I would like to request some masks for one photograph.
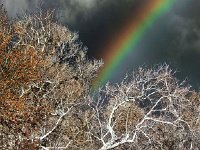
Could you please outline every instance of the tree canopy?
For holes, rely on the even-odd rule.
[[[159,149],[164,150],[181,149],[193,150],[200,149],[200,96],[198,92],[192,90],[190,85],[175,78],[173,70],[166,64],[157,66],[150,69],[143,67],[139,68],[130,75],[124,78],[122,82],[114,84],[107,83],[105,86],[96,91],[95,96],[91,94],[92,90],[92,84],[98,74],[98,70],[104,63],[100,60],[91,60],[87,59],[87,48],[78,40],[78,34],[71,31],[67,28],[57,23],[53,12],[37,12],[31,15],[25,14],[14,21],[8,19],[6,12],[2,6],[0,9],[0,122],[0,149],[33,150],[51,150],[55,149],[84,150],[88,149],[95,150],[121,150],[125,149],[136,150],[145,149],[150,150]]]

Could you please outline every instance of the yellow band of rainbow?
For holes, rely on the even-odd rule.
[[[103,56],[105,62],[105,66],[100,70],[98,78],[96,79],[94,85],[93,83],[93,88],[94,90],[98,89],[99,86],[103,85],[111,78],[114,73],[116,73],[115,71],[120,64],[126,58],[129,53],[133,52],[135,48],[144,35],[153,24],[163,15],[171,9],[176,1],[177,0],[148,0],[140,9],[135,17],[117,33],[118,35],[107,45],[105,47],[102,51],[105,52]]]

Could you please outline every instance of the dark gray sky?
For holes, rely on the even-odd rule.
[[[177,3],[169,13],[161,17],[148,32],[140,42],[134,52],[127,57],[126,61],[122,62],[121,67],[119,67],[119,74],[113,77],[113,81],[121,79],[124,73],[122,73],[142,65],[148,65],[152,66],[156,64],[166,62],[171,65],[174,69],[178,70],[178,77],[182,79],[187,77],[192,85],[199,88],[200,82],[200,5],[200,0],[177,0]],[[89,57],[101,58],[102,48],[108,40],[115,34],[116,36],[119,30],[128,20],[132,20],[129,13],[134,14],[138,7],[148,0],[43,0],[42,5],[43,9],[50,9],[55,8],[60,17],[60,21],[74,31],[79,31],[80,39],[88,48]],[[10,16],[15,16],[17,12],[27,9],[28,10],[34,9],[37,4],[41,3],[41,0],[4,0]]]

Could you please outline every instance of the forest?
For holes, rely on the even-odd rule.
[[[140,67],[131,74],[126,76],[120,83],[112,84],[108,82],[94,91],[93,85],[99,71],[103,65],[103,60],[91,59],[87,58],[87,48],[79,39],[78,34],[71,31],[66,27],[57,22],[53,11],[40,11],[29,14],[25,13],[17,19],[10,20],[2,4],[0,8],[0,149],[5,150],[158,150],[196,150],[200,149],[200,92],[193,90],[192,86],[185,81],[178,80],[175,76],[176,72],[171,69],[169,65],[165,64],[160,64],[152,68]]]

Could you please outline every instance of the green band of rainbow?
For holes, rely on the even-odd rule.
[[[118,34],[119,36],[112,40],[110,44],[105,46],[107,47],[102,51],[105,51],[104,57],[105,65],[100,71],[100,73],[98,77],[93,86],[93,89],[96,90],[100,85],[104,85],[112,76],[117,68],[124,60],[130,52],[134,51],[134,50],[138,43],[142,38],[149,27],[151,27],[156,21],[160,17],[163,15],[172,8],[172,7],[176,0],[148,0],[138,13],[137,18],[135,18],[126,25],[124,27]]]

